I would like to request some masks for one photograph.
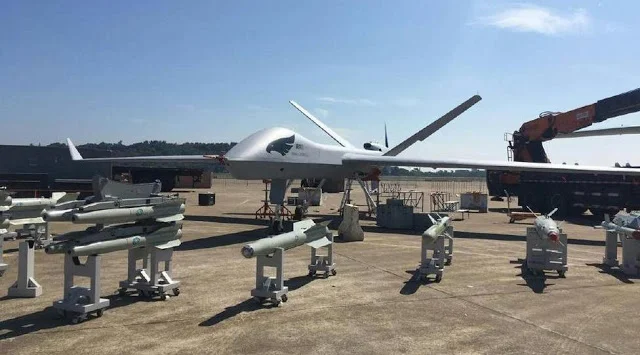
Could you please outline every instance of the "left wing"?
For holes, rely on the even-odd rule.
[[[166,163],[174,162],[183,163],[188,163],[192,162],[199,163],[215,160],[220,160],[222,156],[212,155],[183,155],[161,156],[144,156],[122,157],[87,158],[83,158],[71,140],[67,138],[68,147],[72,160],[77,161],[102,162],[118,162],[141,163],[147,162]]]
[[[466,160],[442,160],[420,159],[407,158],[392,156],[373,156],[349,153],[343,156],[343,164],[355,167],[374,166],[404,166],[419,167],[442,168],[460,168],[479,169],[496,170],[554,172],[561,173],[587,173],[598,174],[621,175],[640,176],[640,169],[631,168],[590,166],[538,163],[516,162],[490,161]]]

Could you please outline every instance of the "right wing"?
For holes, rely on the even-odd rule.
[[[619,175],[640,176],[640,168],[629,168],[573,165],[541,163],[491,161],[465,160],[466,159],[454,160],[442,160],[424,159],[406,158],[391,156],[377,156],[349,153],[344,155],[343,159],[343,164],[368,170],[370,166],[401,166],[418,167],[441,168],[462,168],[496,170],[521,171],[568,173],[585,173],[609,175]]]
[[[71,140],[67,137],[67,143],[72,160],[77,161],[102,162],[128,162],[133,163],[156,162],[164,162],[168,163],[173,162],[183,162],[187,163],[192,162],[198,163],[199,162],[208,162],[214,160],[219,160],[222,156],[212,155],[184,155],[162,156],[146,156],[124,157],[114,157],[92,158],[83,158]]]
[[[479,95],[475,95],[470,98],[450,111],[433,122],[404,141],[383,154],[385,156],[395,156],[408,148],[419,140],[422,141],[437,131],[480,101],[481,97]],[[385,142],[386,140],[386,131],[385,133]]]

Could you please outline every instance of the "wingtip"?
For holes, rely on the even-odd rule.
[[[77,160],[83,160],[83,158],[73,143],[70,139],[71,138],[67,138],[67,143],[72,160],[76,161]]]

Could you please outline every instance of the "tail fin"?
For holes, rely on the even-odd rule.
[[[67,143],[68,147],[72,160],[76,161],[79,160],[83,160],[83,158],[73,143],[68,137],[67,139]]]
[[[611,222],[609,214],[604,214],[604,216],[605,222],[609,223]]]
[[[464,102],[433,122],[404,141],[383,154],[385,156],[395,156],[408,148],[417,141],[422,141],[434,133],[460,115],[481,100],[480,95],[475,95]]]
[[[388,148],[389,148],[388,138],[387,134],[387,130],[386,121],[384,126],[385,134],[385,147]]]
[[[348,147],[353,148],[354,146],[349,142],[345,139],[339,135],[317,118],[302,107],[294,101],[291,100],[290,103],[292,105],[298,110],[305,116],[320,128],[338,143],[344,147]]]
[[[547,218],[550,218],[556,211],[557,213],[558,208],[554,208],[551,212],[546,215]]]

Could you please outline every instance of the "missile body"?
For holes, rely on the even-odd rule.
[[[172,223],[165,227],[150,229],[144,226],[133,226],[125,227],[117,226],[106,228],[95,233],[91,233],[91,227],[86,231],[79,231],[67,233],[58,237],[54,238],[54,242],[45,247],[45,252],[49,254],[68,253],[73,256],[80,256],[106,253],[114,251],[163,244],[182,237],[181,224]]]
[[[435,242],[437,238],[445,232],[450,223],[450,217],[446,216],[441,218],[424,232],[422,236],[429,238],[431,242]]]
[[[177,229],[177,232],[154,233],[146,235],[134,236],[127,238],[121,238],[113,240],[93,243],[87,245],[77,246],[73,247],[66,252],[72,256],[83,256],[99,254],[123,250],[160,245],[167,243],[173,240],[179,240],[182,236],[182,231]]]
[[[261,255],[269,255],[275,252],[278,247],[287,250],[305,244],[320,240],[326,237],[330,232],[325,223],[314,225],[312,220],[298,222],[294,224],[294,231],[261,239],[255,242],[243,246],[241,252],[244,257],[249,258]],[[312,225],[307,229],[303,227],[295,228],[299,222],[303,226]]]
[[[559,236],[560,232],[556,222],[552,218],[545,216],[538,216],[534,222],[534,226],[539,237],[545,239],[549,239],[556,242],[559,240]]]
[[[616,232],[624,235],[628,238],[632,238],[640,241],[640,217],[631,215],[618,215],[612,220],[614,221],[609,221],[607,216],[605,221],[601,223],[601,226],[607,230]]]
[[[145,219],[166,217],[184,213],[186,205],[182,204],[173,203],[167,204],[151,206],[142,206],[138,207],[101,210],[83,213],[77,212],[72,214],[71,219],[72,223],[94,224],[95,223],[100,224],[119,223],[130,222]],[[63,213],[58,216],[62,217],[66,215]]]
[[[74,209],[68,209],[62,210],[55,209],[43,211],[42,216],[43,220],[49,222],[68,221],[72,221],[72,217],[75,211]]]

